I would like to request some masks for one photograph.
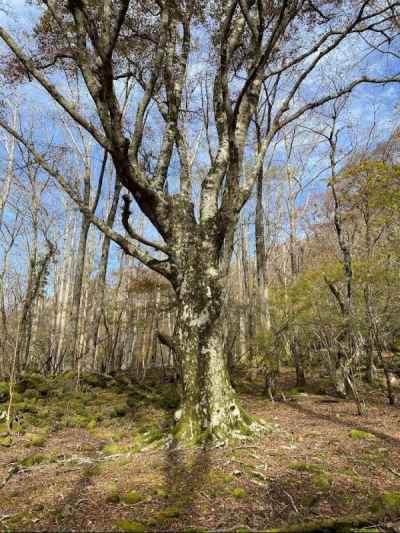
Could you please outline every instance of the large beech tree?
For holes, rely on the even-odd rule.
[[[241,409],[230,383],[222,343],[220,316],[224,294],[223,281],[229,269],[239,214],[252,191],[271,143],[283,128],[309,111],[353,90],[360,83],[381,83],[382,79],[352,72],[353,78],[335,80],[334,91],[324,90],[323,79],[317,90],[304,83],[312,77],[314,85],[322,79],[317,74],[332,53],[338,54],[348,38],[385,53],[399,4],[393,1],[264,0],[37,0],[42,15],[30,41],[24,46],[4,27],[0,28],[0,36],[14,56],[14,74],[35,79],[74,121],[91,135],[112,159],[118,178],[125,189],[122,223],[127,233],[124,237],[94,215],[64,174],[43,153],[3,120],[2,126],[13,134],[73,199],[89,220],[127,252],[169,280],[176,294],[178,313],[174,336],[168,337],[160,331],[159,339],[174,350],[181,377],[182,403],[176,414],[176,438],[188,442],[207,437],[222,440],[251,431],[258,426]],[[85,113],[62,92],[59,71],[79,76],[82,91],[86,91],[92,100]],[[136,202],[160,235],[159,241],[151,241],[136,233],[130,222],[130,203]],[[199,188],[193,168],[196,151],[190,146],[195,128],[208,143],[208,150],[202,150],[202,138],[197,151],[204,171]],[[132,113],[123,112],[121,84],[127,79],[134,81]],[[256,114],[263,119],[256,137],[252,121]]]

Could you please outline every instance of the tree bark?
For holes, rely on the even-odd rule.
[[[257,185],[255,227],[256,264],[257,268],[258,310],[258,328],[260,332],[267,331],[271,328],[267,298],[267,271],[266,260],[265,237],[264,221],[263,198],[263,169],[261,168],[257,178]]]
[[[71,319],[72,327],[72,364],[74,368],[77,368],[79,356],[78,352],[79,324],[79,317],[81,305],[82,289],[86,254],[87,240],[90,224],[86,217],[82,216],[77,259],[73,292],[72,307]]]
[[[89,352],[88,356],[90,361],[92,361],[92,366],[95,368],[96,350],[101,319],[101,313],[104,306],[105,292],[105,287],[107,272],[110,247],[110,240],[105,234],[104,236],[102,246],[102,250],[98,273],[98,277],[96,281],[96,302],[93,313],[93,325],[91,335],[89,341]],[[116,178],[115,182],[113,198],[107,218],[107,224],[112,228],[114,225],[120,194],[121,188],[121,183]]]
[[[176,414],[177,423],[175,435],[178,440],[190,441],[203,440],[207,437],[223,440],[251,425],[251,421],[240,408],[230,381],[227,365],[223,352],[220,313],[222,302],[222,292],[216,271],[199,260],[199,264],[188,268],[177,293],[180,303],[180,311],[178,315],[178,326],[176,332],[178,356],[182,367],[181,380],[183,394],[181,407]]]
[[[79,359],[79,323],[82,295],[82,289],[85,266],[85,262],[88,236],[91,224],[90,218],[84,214],[82,214],[77,261],[76,266],[73,290],[72,307],[72,363],[74,368],[78,365]],[[108,156],[107,151],[104,151],[103,159],[98,180],[96,194],[92,206],[90,206],[91,190],[91,173],[90,160],[88,159],[86,147],[85,148],[85,169],[84,176],[83,199],[84,203],[91,213],[95,214],[100,197]]]
[[[297,343],[296,339],[293,339],[291,343],[291,353],[292,355],[296,373],[296,387],[304,387],[306,384],[305,369],[304,371],[303,359]]]
[[[241,230],[241,251],[243,282],[244,311],[245,327],[245,346],[246,358],[250,367],[249,377],[254,377],[254,366],[255,346],[254,339],[255,335],[253,307],[252,304],[252,295],[253,289],[251,263],[250,265],[248,245],[249,245],[249,238],[246,224],[244,221]]]
[[[224,296],[224,291],[219,268],[218,243],[211,229],[204,224],[198,226],[193,217],[183,210],[174,227],[179,245],[174,249],[173,254],[179,274],[173,283],[178,303],[178,313],[174,335],[171,342],[161,336],[160,340],[174,348],[181,370],[180,375],[182,398],[180,409],[175,413],[176,425],[174,433],[176,440],[193,443],[210,439],[220,441],[225,441],[233,437],[249,433],[261,428],[249,417],[243,411],[239,405],[235,392],[231,385],[226,358],[223,352],[223,338],[220,318]]]

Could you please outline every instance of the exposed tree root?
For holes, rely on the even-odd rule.
[[[216,445],[224,445],[239,440],[251,439],[264,432],[268,432],[272,431],[272,427],[266,423],[249,416],[245,412],[233,398],[231,404],[227,409],[218,411],[207,419],[196,409],[184,407],[178,410],[175,414],[176,425],[173,431],[173,440],[175,444],[184,446],[203,445],[207,444]]]

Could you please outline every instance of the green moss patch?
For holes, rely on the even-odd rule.
[[[111,503],[116,504],[120,502],[121,500],[121,498],[117,490],[113,490],[108,494],[106,495],[106,499],[105,497],[107,503]]]
[[[28,442],[27,443],[28,446],[35,446],[40,447],[44,446],[47,440],[47,434],[43,432],[41,433],[26,433],[25,436]]]
[[[0,382],[0,403],[4,403],[4,402],[8,401],[9,397],[9,383],[5,382]]]
[[[126,437],[126,433],[124,432],[117,432],[115,433],[111,433],[111,440],[114,442],[119,442],[125,438]]]
[[[160,498],[167,498],[168,494],[167,490],[161,487],[156,489],[156,495]]]
[[[35,390],[42,396],[47,396],[51,390],[54,385],[52,379],[47,379],[40,374],[31,373],[33,374],[24,373],[15,385],[16,392],[24,394],[28,390]]]
[[[323,491],[327,491],[330,489],[331,483],[331,478],[325,473],[319,473],[313,477],[313,483],[318,489]]]
[[[25,466],[26,467],[30,467],[48,462],[48,458],[44,455],[40,454],[31,454],[25,458],[21,461],[21,465]]]
[[[385,510],[390,512],[393,513],[400,512],[400,492],[384,492],[380,497],[380,499],[382,506]]]
[[[160,427],[156,424],[152,424],[150,425],[146,425],[140,428],[136,434],[134,434],[133,443],[133,447],[138,451],[144,447],[152,444],[163,439],[164,433]]]
[[[107,386],[110,381],[110,378],[101,374],[93,373],[84,373],[80,378],[81,383],[85,384],[91,387],[104,388]]]
[[[87,418],[81,415],[76,415],[74,416],[69,416],[65,417],[64,421],[65,427],[70,428],[85,428],[88,424],[89,422]]]
[[[238,487],[230,489],[228,491],[235,499],[239,500],[244,498],[247,496],[247,492],[244,488]]]
[[[321,465],[311,463],[301,462],[293,462],[288,465],[288,469],[294,470],[300,472],[304,472],[317,473],[322,471],[323,469]]]
[[[6,447],[10,447],[12,444],[12,437],[8,435],[6,436],[4,436],[0,437],[0,446]]]
[[[208,472],[207,479],[208,483],[206,483],[210,486],[214,486],[219,487],[219,486],[228,485],[234,481],[235,480],[234,476],[227,474],[224,471],[220,470],[212,469]]]
[[[20,461],[20,464],[27,467],[45,463],[46,464],[54,463],[61,458],[65,459],[66,455],[62,454],[59,449],[55,448],[51,452],[47,454],[39,453],[32,453]]]
[[[377,437],[373,434],[372,433],[361,430],[356,429],[352,429],[350,432],[350,437],[355,440],[362,440],[373,441],[377,440]]]
[[[92,418],[87,424],[86,428],[89,430],[91,430],[95,429],[97,425],[97,421],[96,418]]]
[[[308,508],[312,507],[318,503],[319,499],[320,499],[318,495],[310,494],[306,494],[301,500],[302,507],[303,506]]]
[[[289,396],[295,396],[301,394],[305,392],[305,389],[302,387],[292,387],[286,391],[286,394]]]
[[[180,399],[176,385],[170,385],[165,387],[164,387],[160,396],[160,399],[158,403],[161,408],[169,410],[176,410],[180,403]]]
[[[29,399],[37,399],[40,397],[40,393],[38,390],[34,389],[28,389],[24,392],[23,396],[24,398]]]
[[[19,401],[21,402],[16,402],[12,405],[16,413],[25,413],[36,414],[38,413],[38,409],[35,405],[34,406],[32,401],[28,401],[24,402],[25,401]]]
[[[103,447],[103,453],[108,456],[121,454],[126,453],[129,451],[129,447],[126,445],[119,445],[115,443],[111,443]]]
[[[143,495],[134,490],[133,490],[131,491],[130,491],[125,495],[121,497],[121,501],[125,503],[130,505],[139,503],[145,499]]]
[[[172,506],[166,508],[157,515],[158,519],[162,522],[163,521],[168,520],[179,517],[180,515],[180,509],[174,506]]]

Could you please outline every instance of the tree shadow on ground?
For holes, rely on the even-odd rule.
[[[380,431],[364,425],[356,423],[353,421],[347,421],[343,419],[344,418],[339,419],[331,415],[326,414],[317,412],[309,408],[303,406],[297,403],[292,403],[286,402],[285,404],[292,409],[296,410],[311,417],[328,421],[337,425],[370,433],[396,447],[400,448],[400,439],[397,438]]]
[[[51,513],[51,514],[56,526],[55,530],[60,531],[70,531],[73,526],[74,520],[82,513],[81,504],[87,502],[86,493],[86,488],[91,482],[97,471],[96,464],[92,463],[82,467],[82,470],[78,478],[65,498],[63,498],[62,503],[59,503]]]
[[[165,511],[166,515],[171,514],[176,514],[180,521],[185,517],[185,523],[192,522],[194,525],[199,518],[197,506],[198,497],[207,486],[209,482],[210,464],[210,451],[204,448],[188,449],[182,449],[175,446],[165,452],[164,459],[164,475],[165,483],[164,488],[166,495],[166,506]],[[171,529],[172,521],[168,523],[159,525]],[[159,513],[162,517],[163,512]],[[171,516],[172,519],[176,517]]]

